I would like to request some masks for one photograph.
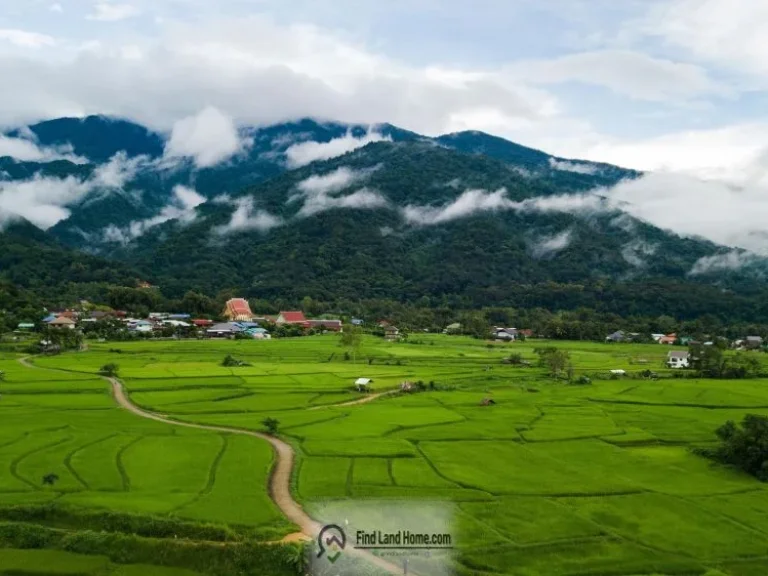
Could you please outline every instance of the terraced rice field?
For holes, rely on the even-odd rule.
[[[260,431],[267,416],[280,420],[279,434],[298,451],[293,492],[312,514],[326,518],[348,502],[452,503],[457,550],[454,568],[460,574],[541,576],[768,575],[768,493],[765,485],[739,472],[719,467],[693,453],[690,448],[713,443],[717,426],[748,413],[768,414],[768,381],[596,379],[591,386],[570,386],[550,380],[541,369],[503,365],[500,360],[514,350],[534,362],[533,344],[491,345],[457,337],[419,336],[419,345],[366,339],[357,364],[343,361],[343,351],[332,337],[262,342],[160,342],[94,345],[89,352],[34,359],[37,369],[25,369],[9,356],[0,362],[8,377],[0,385],[0,505],[54,500],[82,507],[98,507],[251,527],[273,537],[293,531],[268,497],[267,479],[273,456],[268,444],[255,438],[184,429],[142,419],[116,408],[96,370],[108,361],[120,364],[120,377],[136,405],[176,420]],[[667,375],[661,365],[668,349],[660,346],[557,343],[570,351],[578,374],[600,375],[620,367],[632,375],[648,368]],[[404,380],[436,383],[433,390],[411,395],[389,395],[364,405],[337,406],[360,397],[351,384],[360,376],[373,378],[376,393],[394,389]],[[250,362],[250,367],[224,368],[218,365],[227,353]],[[59,476],[54,486],[41,485],[43,474]],[[481,406],[484,398],[494,398],[495,405]]]

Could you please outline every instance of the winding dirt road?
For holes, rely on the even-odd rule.
[[[324,405],[314,406],[307,409],[309,410],[318,410],[337,407],[344,407],[360,405],[368,403],[385,396],[391,395],[397,392],[397,390],[392,390],[390,391],[373,394],[366,396],[360,399],[337,404]]]
[[[288,520],[299,526],[301,533],[287,535],[282,542],[294,542],[302,539],[315,540],[323,526],[310,517],[292,496],[290,487],[295,455],[293,447],[279,438],[246,429],[190,423],[171,419],[163,415],[144,410],[131,402],[119,380],[112,377],[102,376],[111,386],[112,394],[119,406],[138,416],[174,426],[250,436],[267,441],[273,447],[276,456],[269,483],[269,495]],[[403,574],[403,569],[366,551],[351,548],[345,551],[370,563],[392,574]],[[344,406],[366,403],[391,392],[372,395],[360,400],[337,405]],[[23,366],[33,369],[41,369],[28,361],[29,356],[17,359]]]

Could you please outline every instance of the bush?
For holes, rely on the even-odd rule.
[[[119,366],[115,363],[109,363],[104,365],[99,369],[99,373],[105,376],[110,377],[114,377],[118,375],[119,370]]]
[[[219,576],[228,576],[236,574],[269,574],[277,576],[294,576],[297,570],[293,561],[296,557],[296,545],[279,545],[244,541],[223,546],[216,542],[201,540],[193,542],[176,538],[169,534],[167,539],[146,538],[131,534],[87,530],[71,531],[33,524],[0,522],[0,547],[26,549],[52,549],[90,555],[104,556],[117,563],[126,564],[142,564],[183,568],[194,571]]]
[[[108,511],[79,509],[54,504],[20,505],[0,508],[0,519],[15,522],[26,522],[56,525],[61,527],[86,528],[97,531],[118,532],[156,538],[178,537],[210,541],[238,541],[246,539],[254,535],[250,529],[234,530],[224,526],[182,520],[170,517],[166,518]]]
[[[252,365],[242,360],[235,359],[232,355],[227,355],[222,362],[220,366],[227,367],[245,367]]]
[[[703,449],[698,452],[713,458],[725,464],[735,466],[756,477],[763,482],[768,482],[768,417],[754,414],[746,414],[740,426],[730,421],[715,431],[722,444],[714,449]]]
[[[575,382],[576,384],[581,385],[590,385],[592,384],[592,380],[587,376],[585,375],[581,375]]]
[[[262,421],[262,424],[265,428],[268,434],[274,436],[278,433],[279,424],[280,424],[278,420],[274,418],[268,417]]]

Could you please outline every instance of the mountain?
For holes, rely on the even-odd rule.
[[[104,116],[89,116],[85,118],[61,118],[47,121],[32,125],[23,130],[9,131],[8,136],[16,138],[26,138],[31,134],[40,146],[48,148],[71,148],[72,153],[96,163],[102,163],[107,161],[119,152],[124,152],[129,156],[147,156],[155,158],[163,155],[165,137],[133,122]]]
[[[466,131],[436,137],[435,141],[446,147],[462,152],[487,156],[498,159],[522,169],[527,173],[546,177],[554,185],[566,184],[571,189],[589,190],[599,186],[612,186],[625,179],[639,177],[641,173],[608,164],[577,160],[571,160],[550,155],[544,152],[508,141],[502,138],[476,131]]]
[[[390,299],[433,306],[472,307],[494,305],[574,309],[583,306],[621,314],[663,314],[690,317],[710,312],[747,318],[766,294],[760,279],[739,273],[689,275],[702,259],[721,257],[728,249],[700,239],[683,238],[635,219],[600,197],[602,189],[642,174],[611,165],[557,157],[480,132],[464,132],[429,138],[384,123],[373,127],[304,119],[267,127],[239,129],[242,151],[214,166],[199,168],[192,159],[171,160],[162,155],[168,137],[123,120],[93,117],[83,120],[61,119],[10,133],[27,139],[31,130],[39,145],[66,149],[90,161],[21,162],[0,157],[0,186],[42,180],[75,182],[83,190],[66,203],[69,214],[45,232],[7,228],[0,241],[16,259],[3,268],[3,275],[38,293],[55,288],[70,297],[74,292],[102,291],[110,284],[133,286],[138,276],[160,285],[166,297],[179,298],[192,289],[212,296],[229,289],[249,297],[294,303],[306,297],[328,302]],[[101,254],[104,260],[74,250]]]
[[[190,158],[169,163],[161,161],[164,145],[162,137],[143,128],[125,121],[106,119],[102,117],[90,117],[82,121],[69,119],[42,123],[29,128],[42,142],[47,145],[67,146],[67,130],[74,132],[74,153],[96,160],[93,165],[102,165],[119,153],[126,152],[129,158],[124,161],[134,173],[120,190],[91,195],[74,204],[72,215],[51,228],[51,233],[67,245],[107,254],[123,243],[132,224],[157,217],[165,207],[174,203],[174,189],[180,185],[190,187],[207,199],[231,193],[278,175],[291,167],[286,152],[292,147],[306,142],[325,144],[340,138],[363,139],[373,130],[378,137],[401,141],[411,141],[421,138],[417,134],[386,124],[373,127],[303,119],[262,128],[242,128],[239,135],[245,144],[242,152],[217,166],[198,168]],[[102,139],[111,141],[102,152],[91,150],[101,146]],[[121,234],[105,234],[108,223],[110,230],[123,230]],[[95,141],[90,148],[88,144],[91,134]],[[120,142],[126,142],[125,150],[121,149]],[[130,156],[144,157],[131,160]]]
[[[228,203],[201,205],[196,222],[181,224],[173,221],[150,231],[117,255],[140,269],[151,270],[169,295],[177,297],[190,288],[211,294],[228,285],[251,297],[297,301],[306,296],[324,301],[390,298],[404,301],[459,302],[468,307],[496,304],[500,305],[595,306],[619,284],[680,282],[693,286],[686,278],[696,260],[722,251],[710,242],[682,238],[631,218],[615,209],[597,207],[589,212],[555,208],[565,190],[544,179],[531,180],[505,162],[480,155],[469,155],[421,141],[374,143],[346,155],[294,170],[232,195]],[[654,290],[658,313],[671,313],[684,293],[676,292],[674,304]],[[629,313],[632,301],[627,299],[615,308]],[[321,182],[335,185],[325,193],[316,193]],[[604,295],[589,292],[603,285]],[[311,184],[316,192],[301,194]],[[722,289],[710,290],[710,298]],[[484,190],[473,195],[465,190]]]
[[[47,305],[62,306],[84,299],[103,301],[112,285],[136,286],[141,273],[120,262],[110,261],[79,252],[60,245],[55,238],[26,221],[17,221],[6,226],[0,234],[0,281],[8,282],[16,288],[34,294]]]

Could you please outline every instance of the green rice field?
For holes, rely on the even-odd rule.
[[[23,366],[13,353],[0,354],[0,481],[0,574],[153,574],[173,576],[227,573],[229,564],[209,560],[224,546],[241,546],[244,538],[274,555],[272,543],[297,530],[270,499],[268,484],[274,456],[270,445],[260,438],[181,427],[142,418],[117,406],[98,370],[110,361],[119,364],[119,377],[135,405],[175,420],[262,432],[265,417],[279,420],[278,434],[297,450],[292,483],[293,496],[314,516],[326,515],[348,503],[450,503],[456,547],[452,569],[459,576],[762,576],[768,573],[768,484],[700,457],[691,448],[713,444],[717,427],[750,413],[768,415],[768,380],[703,380],[686,378],[663,367],[668,346],[570,342],[547,343],[569,350],[577,376],[590,375],[592,385],[570,385],[552,379],[536,366],[535,341],[493,345],[461,337],[419,335],[409,344],[366,338],[355,362],[344,360],[344,350],[333,335],[266,341],[188,341],[91,344],[86,352],[31,358],[32,368]],[[84,531],[143,539],[141,546],[193,545],[195,562],[185,562],[177,549],[151,570],[153,556],[119,556],[46,541],[69,542],[59,531]],[[174,521],[190,533],[179,538],[94,526],[96,515],[109,512],[124,517]],[[339,406],[365,397],[352,386],[359,376],[373,379],[373,392],[397,391],[402,381],[426,383],[423,393],[385,395],[369,403]],[[18,517],[18,509],[60,509],[70,521]],[[299,574],[296,568],[276,562],[269,573],[242,568],[241,574]],[[219,365],[227,353],[251,365],[227,369]],[[532,366],[502,364],[511,351],[520,353]],[[20,525],[59,536],[19,537]],[[660,375],[655,381],[639,377],[648,368]],[[624,369],[626,376],[610,378],[611,369]],[[215,534],[200,537],[201,525]]]

